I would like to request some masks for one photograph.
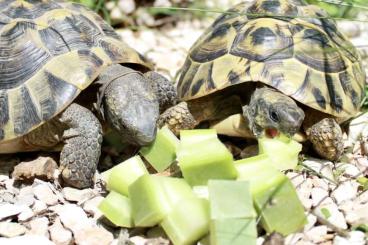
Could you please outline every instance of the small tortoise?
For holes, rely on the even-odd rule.
[[[100,154],[103,130],[100,121],[112,127],[127,141],[133,144],[142,145],[148,144],[155,138],[160,106],[170,106],[176,99],[176,92],[174,86],[162,76],[151,71],[152,65],[141,55],[124,43],[116,32],[94,12],[81,5],[68,2],[45,0],[41,1],[27,0],[0,0],[0,153],[10,153],[40,150],[61,150],[60,163],[63,178],[66,183],[78,188],[83,188],[91,185]],[[97,112],[98,120],[92,111]]]
[[[343,151],[342,131],[339,124],[354,116],[359,111],[364,94],[365,76],[357,50],[353,46],[337,29],[335,22],[330,19],[324,10],[312,5],[308,5],[302,0],[258,0],[251,3],[241,3],[220,16],[207,30],[192,47],[184,65],[177,89],[179,98],[188,104],[182,103],[166,111],[160,119],[160,124],[167,124],[174,130],[193,127],[204,121],[221,120],[233,114],[242,113],[253,135],[258,137],[266,132],[273,134],[281,132],[290,136],[301,130],[312,143],[316,151],[323,157],[330,160],[338,159]]]

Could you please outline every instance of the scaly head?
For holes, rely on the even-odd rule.
[[[248,119],[250,128],[256,137],[258,137],[265,133],[269,136],[274,137],[280,132],[289,136],[290,137],[294,135],[300,128],[305,116],[303,109],[299,108],[295,101],[288,96],[274,89],[265,87],[263,88],[259,88],[255,90],[248,105],[243,107],[243,116]]]

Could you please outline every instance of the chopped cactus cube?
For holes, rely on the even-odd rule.
[[[226,219],[237,218],[235,219],[244,218],[256,218],[256,213],[254,209],[253,204],[252,198],[248,181],[242,181],[220,180],[210,180],[208,184],[210,205],[211,219]]]
[[[226,147],[218,138],[214,136],[214,130],[192,130],[196,132],[187,133],[182,132],[181,137],[182,137],[177,154],[180,168],[186,181],[191,185],[207,185],[208,179],[234,179],[238,176],[233,162],[233,156]],[[196,137],[198,137],[198,141],[196,141]]]
[[[140,150],[140,154],[148,161],[157,172],[161,172],[168,168],[176,159],[176,151],[179,143],[179,139],[171,132],[169,128],[165,126],[159,130],[155,139],[149,146],[142,147]]]
[[[269,163],[277,169],[280,170],[295,169],[298,163],[298,155],[302,149],[302,145],[294,140],[293,140],[282,134],[277,137],[273,138],[263,137],[258,139],[259,147],[259,154],[267,154],[271,160]]]
[[[210,244],[213,245],[256,245],[257,235],[256,223],[254,218],[246,219],[237,219],[234,218],[230,219],[217,219],[211,221],[210,230]]]
[[[176,205],[174,209],[168,214],[160,224],[174,245],[187,245],[192,244],[207,234],[209,230],[209,212],[208,201],[203,199],[196,198],[186,199]]]
[[[195,129],[191,130],[181,130],[180,133],[180,145],[182,145],[189,146],[195,143],[204,142],[206,142],[208,139],[213,140],[217,139],[217,133],[215,129]]]
[[[150,175],[144,175],[129,186],[129,195],[131,199],[133,218],[136,226],[147,227],[153,226],[157,224],[174,208],[176,208],[176,204],[183,200],[190,198],[194,198],[195,196],[190,187],[183,179],[169,177]]]
[[[285,176],[282,182],[254,196],[254,201],[256,209],[261,216],[261,224],[266,231],[270,233],[274,231],[278,232],[285,236],[298,231],[306,224],[306,218],[303,207],[298,197],[295,189],[290,180]]]
[[[112,191],[111,191],[106,198],[105,197],[101,203],[100,203],[98,207],[99,209],[104,215],[107,218],[114,224],[117,226],[130,228],[133,227],[133,220],[132,215],[131,204],[130,199],[116,192]]]
[[[131,184],[141,176],[147,174],[149,174],[142,160],[139,156],[135,156],[117,165],[108,171],[110,171],[108,178],[107,185],[107,189],[115,191],[123,195],[128,196],[128,188],[130,184]]]

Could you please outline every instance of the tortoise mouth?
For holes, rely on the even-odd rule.
[[[280,135],[280,131],[278,129],[274,128],[267,128],[266,130],[265,128],[265,133],[266,137],[270,138],[274,138]]]

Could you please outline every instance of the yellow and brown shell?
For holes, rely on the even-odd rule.
[[[59,1],[44,0],[40,1],[28,0],[0,0],[0,141],[4,141],[24,135],[44,122],[52,118],[68,106],[77,96],[81,91],[88,87],[105,67],[114,63],[136,63],[150,69],[150,64],[138,53],[121,40],[117,33],[94,12],[78,4]]]
[[[353,116],[359,109],[364,95],[365,77],[358,52],[343,34],[339,32],[334,21],[330,19],[324,10],[312,5],[308,5],[302,0],[257,0],[252,3],[241,3],[223,14],[207,30],[192,47],[185,63],[178,85],[178,94],[181,100],[195,102],[194,99],[209,95],[215,92],[236,84],[251,82],[260,82],[277,89],[283,93],[306,105],[315,109],[342,119],[346,119]]]

